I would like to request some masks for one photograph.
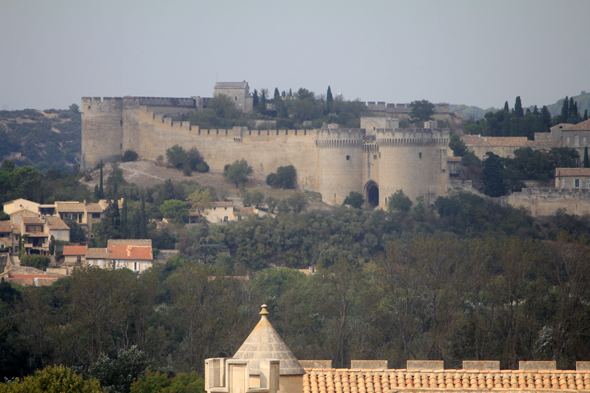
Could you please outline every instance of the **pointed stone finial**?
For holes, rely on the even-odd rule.
[[[263,316],[265,316],[269,314],[269,312],[267,310],[267,306],[268,305],[264,304],[262,305],[261,306],[261,310],[259,314]]]

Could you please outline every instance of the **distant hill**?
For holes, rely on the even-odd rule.
[[[492,107],[485,109],[480,108],[476,106],[460,105],[449,105],[450,111],[461,110],[468,120],[471,116],[477,120],[481,119],[486,113],[491,111],[494,112],[500,109]],[[578,111],[582,117],[586,109],[590,112],[590,94],[583,90],[579,95],[573,96],[574,100],[578,105]],[[543,105],[547,106],[552,116],[560,115],[564,97],[552,104],[537,104],[539,110]],[[514,106],[514,97],[511,102],[509,99],[508,102],[511,108]],[[529,107],[532,111],[534,105]]]
[[[16,166],[32,165],[43,172],[47,169],[52,168],[70,172],[75,171],[78,165],[81,152],[81,115],[77,105],[72,105],[70,110],[49,110],[41,111],[30,109],[11,111],[0,110],[0,162],[4,159],[14,159]]]

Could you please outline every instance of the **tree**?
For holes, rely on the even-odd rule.
[[[13,393],[39,392],[52,393],[61,393],[65,392],[72,393],[102,393],[103,391],[96,379],[85,380],[82,376],[73,372],[69,368],[62,366],[53,367],[49,366],[41,370],[37,370],[33,376],[28,376],[21,380],[17,378],[15,381],[5,384],[0,384],[0,392]]]
[[[589,147],[585,146],[584,150],[583,167],[586,168],[590,168],[590,160],[588,154],[588,148]]]
[[[454,157],[462,157],[466,154],[467,150],[467,148],[465,144],[461,139],[458,134],[454,134],[450,136],[449,147],[453,152]]]
[[[131,388],[130,393],[205,393],[204,385],[204,381],[200,378],[196,372],[186,373],[178,373],[174,378],[170,378],[165,374],[158,372],[147,371],[145,379],[139,379],[133,383]]]
[[[294,214],[297,214],[303,211],[307,206],[308,205],[307,198],[304,193],[300,192],[295,192],[291,197],[287,198],[287,202],[290,209]]]
[[[48,266],[50,262],[50,258],[46,256],[40,255],[24,255],[20,258],[21,260],[21,266],[27,266],[32,267],[40,270],[44,270]]]
[[[410,117],[412,122],[424,122],[432,119],[432,115],[434,114],[435,105],[427,100],[418,100],[414,101],[410,104],[412,109],[411,108]]]
[[[79,106],[76,104],[74,103],[69,106],[69,110],[72,114],[76,114],[75,115],[80,113],[79,110]]]
[[[111,171],[105,183],[106,187],[106,192],[107,198],[113,198],[113,199],[118,197],[119,189],[123,186],[128,184],[124,177],[122,169],[119,166],[117,162],[113,162]]]
[[[333,100],[333,96],[331,91],[331,87],[329,85],[328,87],[326,97],[326,114],[328,114],[331,112]]]
[[[243,187],[249,179],[249,177],[253,172],[253,168],[249,165],[245,159],[236,160],[236,161],[227,167],[227,168],[224,172],[224,176],[227,181],[236,184],[237,189],[241,183]]]
[[[272,173],[267,176],[266,183],[274,188],[278,188],[291,189],[295,188],[296,178],[296,172],[295,168],[291,165],[285,166],[278,167],[276,173]]]
[[[84,241],[86,237],[86,233],[84,230],[75,220],[71,219],[65,219],[64,221],[66,224],[70,229],[70,242],[73,243],[80,243]]]
[[[412,202],[409,197],[404,194],[402,190],[397,190],[394,194],[389,197],[388,202],[388,212],[393,213],[391,212],[398,211],[405,212],[409,211],[413,203]]]
[[[94,224],[92,229],[99,247],[106,247],[108,239],[119,239],[122,237],[120,227],[120,214],[117,201],[111,199],[108,205],[104,212],[104,216],[101,221]]]
[[[136,161],[138,157],[138,154],[133,150],[129,149],[127,150],[126,150],[122,156],[121,161],[124,162]]]
[[[217,117],[224,119],[234,119],[240,116],[241,112],[237,108],[235,104],[233,99],[223,93],[210,99],[207,104],[207,109],[212,109]]]
[[[361,194],[357,192],[351,191],[348,196],[344,199],[343,204],[344,205],[349,205],[353,207],[353,208],[360,209],[363,204],[365,201],[362,195],[363,194]]]
[[[121,228],[122,238],[126,239],[130,238],[129,224],[128,219],[128,209],[127,198],[125,198],[123,202],[122,208],[120,213],[121,215]]]
[[[562,123],[567,123],[569,116],[570,111],[569,106],[569,100],[568,96],[566,96],[563,101],[561,112],[560,121]]]
[[[259,103],[259,98],[258,93],[256,89],[254,89],[253,94],[253,108],[257,108]]]
[[[172,219],[172,222],[176,224],[183,224],[185,220],[188,215],[188,207],[186,203],[182,201],[174,199],[170,199],[165,201],[160,207],[159,209],[165,218]]]
[[[100,166],[99,185],[98,195],[99,199],[103,199],[104,197],[103,177],[103,164],[101,159]]]
[[[276,87],[274,91],[274,95],[273,99],[275,103],[281,100],[281,96],[279,91],[277,87]]]
[[[177,144],[166,150],[167,164],[174,168],[181,169],[184,164],[187,160],[187,156],[185,150],[179,145]]]
[[[200,213],[204,211],[205,209],[209,209],[214,199],[210,188],[205,188],[203,189],[198,189],[189,195],[187,199],[193,209]]]
[[[489,196],[493,197],[497,197],[505,195],[507,190],[506,186],[504,183],[502,174],[504,168],[500,157],[491,152],[487,152],[487,157],[483,164],[484,164],[483,172],[484,178],[484,193]]]
[[[116,358],[113,359],[102,353],[96,361],[88,369],[88,375],[92,378],[97,379],[102,387],[108,392],[113,393],[129,393],[131,384],[139,379],[144,377],[149,366],[150,362],[146,354],[134,345],[128,350],[120,350],[117,354]]]
[[[543,106],[541,110],[540,119],[544,127],[546,132],[550,131],[551,123],[551,115],[547,107],[548,106]]]
[[[520,96],[518,96],[517,95],[514,109],[514,113],[517,118],[521,118],[524,117],[524,113],[522,105]]]

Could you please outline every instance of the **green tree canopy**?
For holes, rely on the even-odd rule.
[[[351,191],[348,196],[344,199],[343,204],[344,205],[349,205],[359,210],[365,201],[362,194],[361,194],[357,192]]]
[[[104,393],[96,379],[85,380],[81,375],[76,374],[69,368],[62,366],[53,367],[49,366],[41,370],[37,370],[34,375],[25,377],[23,380],[17,378],[14,382],[6,384],[0,383],[0,392],[5,393],[62,393],[66,392],[71,393]]]
[[[394,194],[389,197],[388,202],[388,212],[393,212],[398,211],[405,212],[409,211],[413,203],[412,202],[409,197],[404,194],[402,190],[397,190]]]
[[[253,168],[249,165],[245,159],[240,159],[242,160],[237,160],[233,163],[227,166],[224,172],[224,176],[227,181],[235,184],[237,189],[239,186],[239,184],[245,185],[245,183],[249,181],[249,177],[253,172]]]
[[[174,199],[170,199],[165,201],[160,207],[159,209],[165,218],[170,219],[176,224],[182,224],[186,219],[188,215],[188,206],[186,202]]]
[[[504,169],[501,158],[497,155],[491,152],[487,152],[487,157],[483,163],[484,167],[483,169],[484,179],[484,193],[489,196],[494,197],[502,196],[506,194],[507,188],[504,182],[504,178],[503,173]]]
[[[412,122],[424,122],[432,119],[434,113],[435,105],[427,100],[418,100],[411,102],[411,108],[410,117]]]
[[[275,188],[293,189],[296,185],[296,179],[297,177],[295,168],[291,165],[278,167],[276,173],[272,173],[267,176],[266,183],[272,187]]]

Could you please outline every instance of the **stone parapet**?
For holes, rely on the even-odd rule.
[[[386,360],[351,360],[351,369],[387,369],[388,367],[388,361]]]

